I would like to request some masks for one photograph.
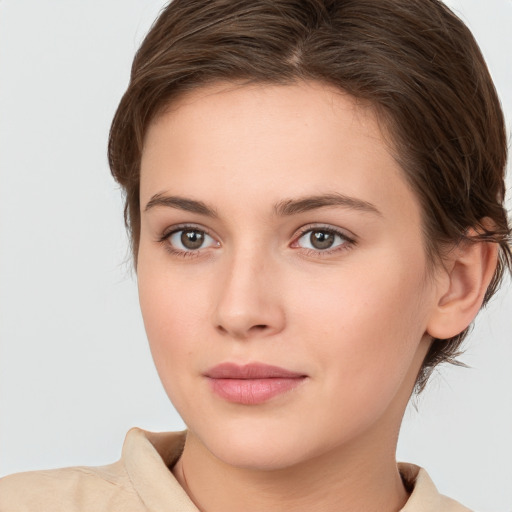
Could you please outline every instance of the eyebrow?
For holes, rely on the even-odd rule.
[[[274,205],[274,213],[279,216],[289,216],[325,207],[341,207],[382,216],[381,212],[371,203],[357,198],[347,196],[337,193],[308,196],[296,199],[285,199]],[[171,196],[159,193],[151,197],[150,201],[146,204],[144,212],[156,207],[161,206],[168,207],[182,210],[214,218],[218,218],[218,214],[216,210],[202,201],[192,199],[179,196]]]
[[[147,211],[157,206],[169,207],[203,215],[214,218],[218,217],[216,210],[205,203],[201,201],[191,199],[178,196],[170,196],[159,193],[152,196],[150,200],[146,205],[144,211]]]
[[[337,206],[382,216],[382,213],[372,203],[356,198],[337,193],[331,193],[320,195],[310,196],[297,199],[289,199],[281,201],[274,207],[275,213],[280,216],[287,216],[305,212],[319,208]]]

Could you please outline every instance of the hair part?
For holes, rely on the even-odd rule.
[[[156,115],[180,96],[206,85],[222,81],[252,84],[291,84],[305,79],[326,83],[372,105],[389,133],[394,154],[422,207],[425,250],[431,263],[442,260],[443,248],[465,241],[476,243],[484,241],[499,244],[499,262],[484,299],[484,304],[494,295],[506,269],[512,269],[511,231],[504,205],[507,146],[504,118],[496,91],[481,52],[469,29],[439,0],[174,0],[164,8],[144,40],[133,61],[129,85],[119,105],[111,127],[108,152],[111,171],[125,192],[125,221],[130,233],[133,257],[136,265],[140,231],[139,181],[141,156],[148,127]],[[469,328],[453,338],[433,341],[417,380],[416,390],[421,392],[434,368],[441,362],[460,364],[456,359]],[[468,235],[471,227],[478,235]]]

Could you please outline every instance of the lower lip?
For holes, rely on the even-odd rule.
[[[297,387],[304,381],[306,377],[288,378],[277,378],[247,379],[236,379],[214,378],[210,378],[210,384],[214,392],[222,398],[230,402],[247,405],[255,405],[263,403],[274,397],[287,392]]]

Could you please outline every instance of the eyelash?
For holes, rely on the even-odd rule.
[[[335,253],[340,253],[349,250],[356,245],[356,241],[354,238],[350,237],[344,232],[335,228],[321,225],[311,225],[304,227],[294,239],[293,244],[296,244],[302,237],[308,233],[317,231],[330,234],[335,236],[339,236],[343,241],[342,243],[331,249],[325,249],[325,250],[302,248],[303,253],[309,256],[318,257],[324,257],[329,256]]]
[[[184,258],[192,258],[199,257],[202,253],[201,249],[184,251],[173,248],[169,241],[171,236],[182,231],[196,231],[200,233],[204,233],[212,238],[214,238],[207,230],[198,226],[185,224],[176,226],[169,230],[166,230],[158,240],[158,242],[162,243],[166,251],[172,255]]]
[[[332,249],[318,250],[306,248],[302,248],[302,252],[309,256],[320,257],[328,256],[334,253],[350,250],[357,242],[345,233],[334,228],[320,225],[313,226],[309,225],[301,230],[294,238],[294,245],[305,235],[310,232],[319,231],[339,237],[344,241]],[[174,226],[171,230],[166,230],[158,240],[171,255],[186,258],[193,258],[201,256],[202,249],[184,251],[173,248],[169,241],[171,236],[182,231],[196,231],[207,235],[214,239],[208,230],[195,225],[186,225]]]

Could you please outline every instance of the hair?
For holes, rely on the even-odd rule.
[[[507,144],[504,118],[496,91],[481,52],[470,31],[458,17],[439,0],[174,0],[164,8],[146,36],[134,58],[129,85],[119,105],[111,126],[108,155],[111,172],[125,192],[125,221],[130,234],[133,257],[136,266],[140,232],[139,182],[141,157],[146,132],[152,120],[181,95],[214,82],[236,82],[256,84],[292,84],[302,80],[313,80],[331,85],[373,106],[391,137],[392,147],[406,179],[421,204],[425,247],[429,262],[440,262],[445,247],[465,241],[472,243],[483,241],[499,244],[499,262],[484,298],[484,305],[497,290],[506,268],[512,268],[511,232],[504,203]],[[421,392],[435,367],[442,362],[457,364],[461,345],[470,327],[448,340],[434,340],[418,375],[416,391]]]

